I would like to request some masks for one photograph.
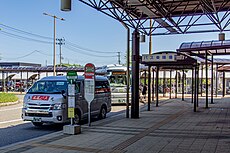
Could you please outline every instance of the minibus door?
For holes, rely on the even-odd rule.
[[[83,83],[81,82],[77,82],[77,85],[79,89],[78,90],[76,86],[77,97],[76,95],[76,100],[77,108],[78,106],[81,110],[83,114],[82,114],[83,116],[81,117],[85,117],[88,110],[88,106],[87,102],[84,97]]]

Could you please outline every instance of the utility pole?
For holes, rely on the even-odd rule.
[[[64,21],[65,19],[64,18],[60,18],[54,15],[46,14],[48,13],[43,13],[43,15],[49,16],[53,18],[54,26],[53,30],[54,30],[53,45],[53,76],[56,76],[56,19],[58,19]]]
[[[64,41],[66,40],[63,38],[59,39],[55,39],[60,42],[57,43],[55,44],[59,45],[60,49],[59,48],[60,52],[60,67],[62,67],[62,61],[61,63],[62,59],[62,54],[61,50],[62,52],[61,47],[63,45],[65,45]]]
[[[121,62],[120,57],[120,53],[122,52],[117,52],[118,54],[118,62],[119,66]]]

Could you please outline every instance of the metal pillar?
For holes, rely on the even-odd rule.
[[[148,106],[147,110],[150,111],[151,95],[151,66],[148,66]]]
[[[205,77],[206,83],[206,106],[204,107],[208,108],[208,63],[207,59],[208,61],[207,57],[208,59],[207,53],[207,49],[205,52],[205,65],[206,79]]]
[[[28,80],[29,82],[28,77],[28,73],[27,71],[26,80],[26,91],[28,88]]]
[[[5,77],[5,72],[3,72],[2,79],[3,77],[2,86],[2,91],[5,92],[5,87],[6,89],[5,84],[5,80],[6,82]]]
[[[158,90],[159,86],[159,68],[157,65],[156,72],[156,91],[155,89],[156,95],[156,107],[158,107],[159,97],[159,88]]]
[[[216,64],[216,98],[218,94],[218,64]]]
[[[223,80],[222,91],[223,91],[222,95],[224,98],[225,94],[225,72],[223,70]]]
[[[135,29],[132,35],[132,91],[131,108],[131,118],[139,118],[139,56],[139,47],[140,37],[139,32]]]
[[[196,106],[199,107],[199,84],[200,78],[199,80],[199,75],[200,69],[199,71],[199,66],[197,66],[197,87],[196,85],[197,90],[196,101]]]
[[[213,75],[214,71],[213,62],[213,53],[211,56],[211,61],[212,59],[211,64],[211,104],[213,104],[213,89],[214,91],[213,86],[213,79],[214,79]]]
[[[130,68],[129,70],[130,64],[130,31],[128,27],[124,24],[125,28],[126,26],[127,32],[127,75],[126,73],[127,79],[127,86],[126,101],[126,118],[129,118],[129,97],[130,81]]]
[[[4,71],[2,71],[2,92],[4,92],[4,86],[5,88],[4,81]]]
[[[8,92],[8,84],[9,80],[8,75],[9,72],[6,72],[6,78],[7,78],[6,82],[7,80],[6,85],[7,85],[6,88],[6,92]]]
[[[178,71],[176,71],[175,84],[175,98],[177,98],[177,94],[178,80]]]
[[[198,95],[198,85],[199,87],[198,81],[199,77],[198,79],[198,68],[196,65],[195,70],[195,85],[194,98],[194,112],[198,111],[197,110],[197,103],[198,97],[197,99]]]
[[[192,74],[191,87],[192,89],[191,94],[192,100],[191,98],[191,103],[193,103],[194,99],[193,95],[194,97],[194,69],[192,67]]]
[[[129,118],[129,97],[130,81],[130,68],[129,70],[130,64],[130,30],[129,28],[125,23],[121,22],[121,23],[127,30],[127,58],[126,56],[127,64],[127,71],[126,76],[127,80],[126,80],[127,82],[127,84],[126,89],[127,87],[126,96],[126,118]]]
[[[200,88],[201,93],[201,97],[202,97],[203,89],[203,64],[201,64],[201,81],[200,86],[201,90]]]
[[[144,70],[144,85],[147,85],[147,77],[146,70]]]
[[[148,111],[150,111],[151,96],[151,66],[148,66]],[[153,54],[152,53],[152,37],[150,34],[149,39],[149,55]],[[152,24],[152,19],[150,19],[150,30],[151,32]]]
[[[172,80],[171,82],[172,78],[172,70],[170,70],[170,91],[169,95],[170,93],[169,97],[171,100],[171,94],[172,84]]]
[[[21,74],[20,83],[20,93],[22,93],[22,86],[23,88],[22,83],[22,71],[19,73]]]
[[[166,89],[166,80],[165,82],[166,78],[166,71],[164,69],[163,74],[163,97],[165,97]]]
[[[154,103],[154,94],[155,92],[154,93],[155,87],[154,83],[155,81],[155,77],[154,73],[155,75],[155,70],[153,68],[153,75],[152,88],[152,100]]]
[[[185,77],[184,70],[182,70],[183,75],[182,76],[182,101],[184,101],[184,87]]]

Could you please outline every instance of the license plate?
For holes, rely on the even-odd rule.
[[[33,122],[41,122],[42,121],[41,118],[34,117],[33,120]]]

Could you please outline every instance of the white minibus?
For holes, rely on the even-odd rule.
[[[34,83],[34,85],[29,89],[24,97],[22,112],[22,119],[25,121],[30,121],[36,126],[41,126],[45,123],[63,123],[70,122],[67,113],[68,113],[67,90],[68,84],[66,76],[49,76],[41,79]],[[106,113],[111,112],[111,94],[110,85],[107,77],[99,76],[95,76],[95,97],[91,104],[91,116],[96,116],[102,119],[106,118]],[[76,83],[75,109],[75,113],[74,124],[79,124],[81,120],[87,118],[88,114],[88,103],[84,97],[84,76],[78,76]]]

